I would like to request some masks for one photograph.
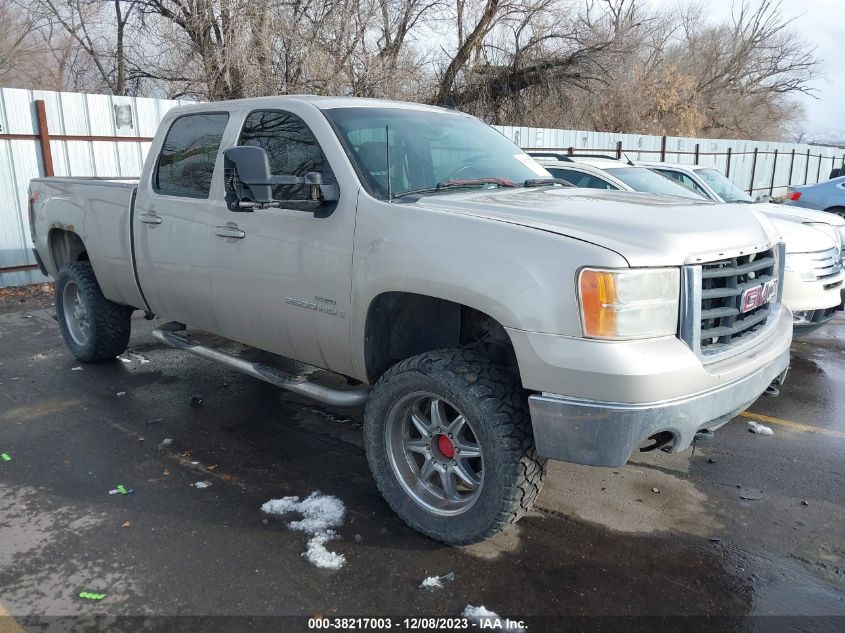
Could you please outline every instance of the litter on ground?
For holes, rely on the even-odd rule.
[[[302,554],[306,559],[317,567],[329,569],[339,569],[344,565],[346,560],[343,554],[328,551],[324,544],[331,540],[335,540],[340,537],[332,528],[340,527],[344,522],[346,510],[344,504],[338,498],[315,491],[303,501],[297,496],[271,500],[262,505],[262,511],[269,514],[282,515],[293,512],[300,513],[303,519],[288,522],[289,529],[305,532],[310,535],[306,551]]]
[[[7,462],[12,460],[11,456],[7,453],[3,452],[5,453],[0,454],[0,459],[2,459],[2,461]]]
[[[454,572],[450,572],[441,576],[430,576],[424,579],[419,586],[419,588],[431,591],[443,588],[445,582],[448,582],[454,580],[455,576]]]
[[[475,625],[482,629],[501,630],[519,633],[524,633],[524,628],[518,625],[518,623],[508,619],[500,617],[499,615],[483,606],[477,606],[467,605],[462,613],[463,617],[475,623]]]
[[[202,489],[206,488],[211,487],[211,483],[207,481],[199,481],[192,485],[198,489]]]
[[[126,395],[126,392],[124,391],[120,391],[122,392],[117,392],[116,395],[118,397],[122,397]]]
[[[128,528],[131,526],[131,522],[130,521],[126,521],[120,526],[123,528]]]
[[[104,599],[107,595],[103,593],[98,593],[83,591],[78,594],[80,598],[97,601]]]
[[[165,438],[160,442],[159,446],[162,447],[168,447],[172,445],[173,443],[173,439],[171,438]]]
[[[134,494],[134,489],[128,489],[122,484],[118,484],[116,488],[109,491],[109,495],[117,494],[124,495],[129,495]]]
[[[750,432],[762,435],[773,435],[773,430],[769,427],[758,423],[754,421],[749,421],[748,424],[749,430]]]
[[[81,367],[82,366],[72,367],[71,371],[83,371],[83,368]]]

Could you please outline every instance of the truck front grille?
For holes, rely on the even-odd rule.
[[[823,288],[830,289],[838,287],[842,285],[842,280],[834,280],[840,273],[843,267],[842,258],[838,249],[834,248],[826,251],[811,254],[811,259],[814,271],[817,281],[831,280]]]
[[[776,248],[764,252],[723,259],[701,265],[699,352],[705,355],[722,352],[755,338],[765,326],[778,301],[773,300],[743,312],[741,302],[744,291],[761,286],[778,277],[778,257]]]

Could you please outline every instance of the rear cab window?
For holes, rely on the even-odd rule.
[[[160,194],[196,198],[209,198],[215,163],[222,139],[229,117],[229,113],[199,113],[185,115],[178,118],[171,124],[159,154],[153,178],[153,190]]]
[[[617,190],[618,188],[607,181],[591,174],[574,170],[546,166],[546,169],[556,178],[560,178],[572,183],[575,187],[611,190]]]

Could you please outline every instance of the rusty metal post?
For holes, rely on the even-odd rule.
[[[46,115],[45,102],[42,100],[36,100],[35,104],[38,132],[39,139],[42,157],[42,164],[44,175],[48,177],[54,176],[53,162],[50,144],[50,138]]]
[[[773,196],[773,192],[776,175],[777,163],[778,155],[778,151],[776,148],[774,151],[772,173],[769,190],[769,196]]]
[[[726,167],[726,177],[730,177],[731,161],[732,153],[732,149],[730,146],[727,150]]]
[[[694,163],[695,165],[699,165],[700,159],[700,145],[701,144],[697,143],[695,144]]]
[[[817,173],[816,182],[817,183],[820,181],[821,167],[823,155],[819,154],[818,159]]]
[[[666,161],[667,143],[667,136],[663,135],[661,140],[660,161],[664,162]],[[843,159],[845,162],[845,155]]]
[[[749,189],[749,195],[753,195],[754,189],[754,182],[756,170],[758,154],[758,147],[754,147],[751,174]]]
[[[622,158],[623,148],[622,141],[618,141],[616,147],[616,156],[617,160]]]
[[[570,146],[567,150],[567,154],[571,156],[572,155],[574,154],[574,147]]]

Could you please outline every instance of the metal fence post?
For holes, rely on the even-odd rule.
[[[660,157],[661,162],[666,162],[667,140],[667,136],[663,135],[661,140],[661,144]],[[845,155],[842,160],[845,161]]]
[[[574,154],[574,147],[570,146],[567,150],[567,154],[571,156],[572,155]]]
[[[694,163],[695,165],[699,165],[700,159],[700,144],[696,142],[695,146]]]
[[[46,115],[45,102],[42,100],[36,100],[35,104],[39,141],[40,145],[43,171],[45,177],[50,177],[54,176],[53,162],[50,144],[50,138]]]
[[[810,151],[808,148],[806,155],[805,170],[804,183],[802,184],[807,185],[808,183],[808,175],[809,169],[810,155]]]
[[[622,159],[623,147],[622,141],[618,141],[616,147],[616,155],[617,159]]]
[[[794,167],[795,153],[794,147],[791,152],[790,166],[788,179],[787,186],[791,186],[792,184],[793,171]]]
[[[773,196],[773,192],[776,174],[778,153],[778,149],[775,149],[773,155],[773,162],[772,173],[769,190],[769,196]]]
[[[754,147],[751,174],[749,189],[749,195],[753,195],[754,189],[754,182],[757,162],[758,154],[758,147]]]
[[[732,148],[728,147],[727,151],[726,166],[726,177],[730,177],[731,162],[732,152]]]
[[[820,182],[821,166],[823,156],[819,153],[818,160],[817,172],[816,183]]]

